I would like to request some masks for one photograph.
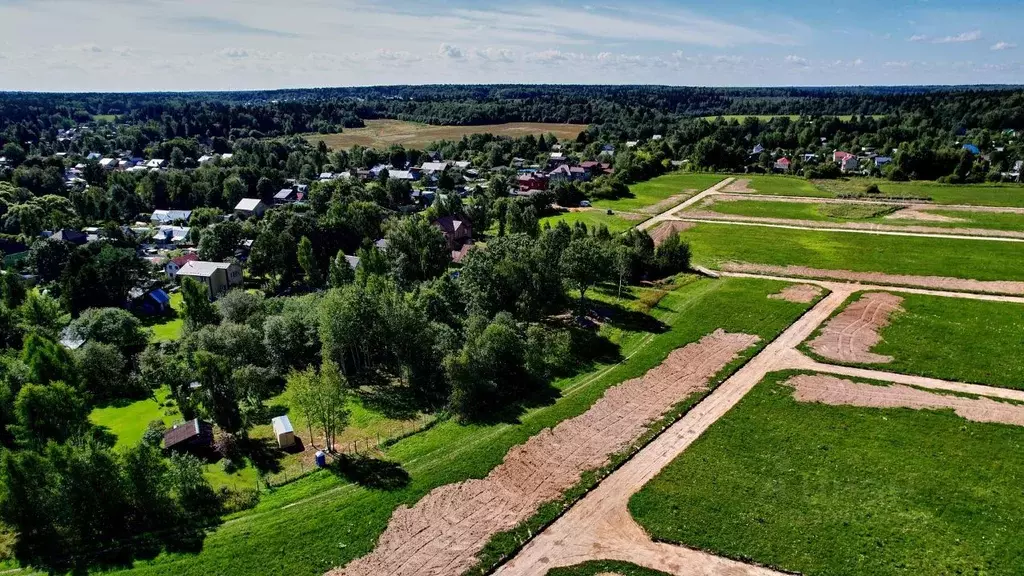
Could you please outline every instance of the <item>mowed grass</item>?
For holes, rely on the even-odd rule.
[[[713,267],[729,262],[740,262],[784,266],[791,265],[825,269],[927,276],[942,276],[980,280],[1024,280],[1024,243],[954,238],[930,238],[876,235],[861,233],[783,229],[767,227],[713,223],[701,223],[682,233],[683,238],[690,242],[695,263]]]
[[[796,177],[777,175],[753,175],[749,176],[737,175],[737,180],[749,180],[748,188],[759,194],[771,195],[811,197],[827,197],[832,195],[816,187],[808,180]]]
[[[608,575],[623,576],[670,576],[669,574],[661,571],[649,569],[626,562],[603,560],[587,562],[573,566],[558,568],[548,571],[546,576],[604,576]]]
[[[165,317],[152,317],[148,322],[144,319],[145,324],[152,332],[150,340],[153,342],[159,342],[170,341],[178,339],[181,335],[183,323],[182,310],[182,295],[179,291],[170,295],[170,306],[172,310],[171,314]]]
[[[593,210],[565,212],[541,218],[540,223],[542,227],[548,223],[553,227],[559,222],[566,222],[570,227],[579,222],[586,224],[588,228],[593,229],[603,225],[607,227],[612,234],[621,233],[639,224],[646,218],[630,219],[616,214],[608,215],[605,210]]]
[[[1010,207],[1024,207],[1024,185],[1016,184],[986,184],[952,185],[925,181],[905,182],[892,182],[885,180],[864,178],[843,180],[817,180],[813,183],[829,195],[848,193],[858,194],[863,192],[868,185],[873,184],[878,186],[883,195],[898,197],[912,197],[931,198],[935,204]]]
[[[1016,575],[1024,572],[1024,542],[1019,525],[1024,509],[1020,478],[1024,476],[1024,459],[1018,457],[1024,442],[1024,427],[970,422],[949,411],[859,408],[795,402],[790,388],[780,384],[786,376],[775,373],[759,384],[735,407],[630,500],[630,512],[655,539],[674,542],[725,556],[811,576],[951,575],[955,574]]]
[[[676,204],[695,194],[707,189],[724,180],[727,176],[701,173],[671,172],[641,183],[634,184],[629,187],[632,197],[610,200],[593,200],[593,206],[618,211],[634,212],[650,208],[674,196],[683,195]],[[658,212],[666,210],[673,206],[663,206]]]
[[[925,209],[920,211],[956,219],[956,221],[939,222],[906,218],[891,218],[885,217],[899,210],[897,205],[846,202],[833,202],[823,203],[789,202],[782,200],[740,200],[718,201],[710,206],[695,206],[692,210],[710,210],[717,213],[762,218],[776,218],[831,222],[861,222],[894,226],[923,226],[937,228],[973,228],[1012,231],[1024,231],[1024,214],[953,210]]]
[[[588,126],[577,124],[543,123],[514,123],[468,126],[439,126],[396,120],[366,120],[363,128],[345,129],[341,134],[311,135],[305,137],[314,145],[323,140],[331,150],[347,149],[355,145],[383,149],[396,144],[411,148],[421,149],[431,143],[443,140],[455,141],[474,134],[489,134],[516,138],[531,135],[537,136],[553,134],[560,140],[574,139]]]
[[[435,487],[472,478],[480,478],[502,461],[507,451],[543,429],[586,411],[610,386],[641,375],[664,360],[671,350],[695,341],[717,329],[761,335],[764,346],[807,309],[807,305],[767,299],[767,295],[777,293],[785,284],[762,279],[697,280],[663,296],[651,314],[666,325],[666,330],[655,333],[641,323],[606,324],[601,330],[618,346],[624,361],[617,364],[597,364],[579,375],[554,382],[562,396],[553,404],[528,410],[517,421],[491,425],[463,425],[447,420],[424,432],[398,442],[380,455],[401,465],[411,477],[408,486],[390,491],[369,489],[350,484],[324,470],[264,495],[257,508],[236,515],[209,536],[199,554],[169,554],[135,564],[132,574],[201,575],[316,575],[370,552],[396,506],[413,504]],[[636,307],[652,289],[632,289],[624,305]],[[745,357],[757,352],[753,347]]]
[[[901,293],[903,310],[890,316],[890,324],[879,331],[882,341],[872,348],[872,352],[893,357],[890,363],[863,365],[870,368],[956,381],[1018,389],[1024,389],[1024,332],[1024,304],[943,297]],[[844,307],[860,299],[864,293],[853,294]],[[814,351],[805,345],[803,350],[814,357]]]

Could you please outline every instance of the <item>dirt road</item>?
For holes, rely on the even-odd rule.
[[[848,298],[853,290],[842,286],[822,300],[702,402],[614,473],[546,530],[533,539],[515,558],[494,573],[500,576],[542,576],[551,568],[571,565],[587,560],[609,559],[626,561],[675,574],[718,576],[778,574],[773,571],[674,546],[653,543],[632,519],[627,510],[627,500],[681,453],[709,427],[729,410],[767,374],[784,366],[790,350],[804,340]]]
[[[672,219],[672,216],[685,209],[698,203],[710,195],[718,193],[722,189],[731,184],[736,178],[727,178],[714,186],[692,197],[678,205],[663,212],[643,222],[636,227],[637,230],[647,230],[666,220]]]

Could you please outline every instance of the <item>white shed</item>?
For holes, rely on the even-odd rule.
[[[295,442],[294,430],[287,415],[277,417],[273,418],[272,423],[274,433],[280,448],[288,448],[293,446]]]

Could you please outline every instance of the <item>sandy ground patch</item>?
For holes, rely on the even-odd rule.
[[[870,350],[881,341],[879,330],[888,325],[891,314],[901,309],[903,298],[889,293],[877,292],[864,295],[826,323],[819,335],[809,343],[810,348],[819,355],[830,360],[845,363],[887,363],[893,361],[892,357],[871,353]]]
[[[639,212],[646,214],[659,214],[676,206],[685,200],[691,197],[699,191],[695,189],[687,189],[680,193],[669,197],[653,205],[640,209]]]
[[[854,282],[898,286],[909,286],[940,290],[986,293],[991,294],[1024,295],[1024,281],[984,281],[946,277],[901,275],[872,272],[858,272],[843,270],[816,269],[802,266],[782,266],[733,262],[726,262],[719,267],[724,271],[795,277],[819,278]]]
[[[730,193],[754,193],[757,191],[749,187],[751,183],[751,179],[738,179],[722,189],[723,192]]]
[[[788,286],[778,293],[770,295],[767,298],[799,303],[810,303],[822,293],[821,287],[805,284],[794,285]]]
[[[951,409],[960,417],[977,422],[1000,423],[1024,426],[1024,406],[996,401],[986,397],[972,398],[930,392],[898,384],[886,386],[858,383],[850,380],[821,375],[799,375],[788,380],[786,384],[794,388],[794,398],[799,401],[836,405],[846,405],[873,408],[908,408],[918,410],[936,410]]]
[[[485,477],[436,488],[411,508],[401,507],[396,510],[372,553],[328,574],[339,576],[375,576],[384,574],[396,576],[459,574],[474,565],[476,555],[493,535],[513,528],[533,515],[543,503],[554,500],[578,482],[582,473],[606,465],[609,456],[626,448],[638,439],[650,424],[691,394],[706,389],[709,379],[760,338],[756,336],[726,333],[720,330],[694,343],[673,351],[663,363],[643,376],[612,387],[586,412],[539,433],[523,444],[510,450],[503,462]]]
[[[840,229],[887,233],[920,234],[984,238],[1024,238],[1024,232],[981,228],[957,228],[909,225],[891,225],[863,222],[837,221],[825,221],[746,216],[720,213],[707,210],[695,210],[678,216],[682,217],[703,220],[742,223],[779,225],[811,229]],[[951,221],[949,220],[931,220],[935,222]],[[945,218],[936,214],[940,218]]]
[[[650,233],[657,247],[671,236],[675,234],[686,230],[693,227],[695,224],[689,222],[677,221],[665,221]]]
[[[899,220],[912,220],[944,223],[955,222],[962,222],[966,221],[965,219],[949,217],[943,215],[912,208],[906,208],[885,216],[886,219]]]

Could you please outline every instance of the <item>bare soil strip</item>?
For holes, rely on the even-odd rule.
[[[692,223],[677,221],[665,221],[650,233],[656,246],[659,246],[666,240],[673,235],[693,227]]]
[[[751,179],[737,179],[732,183],[724,187],[722,190],[727,193],[750,194],[755,193],[756,189],[750,188]]]
[[[912,208],[906,208],[885,216],[886,219],[899,220],[911,220],[937,222],[945,223],[956,222],[963,222],[967,220],[960,218],[955,218]]]
[[[460,574],[474,564],[476,555],[493,535],[513,528],[533,515],[543,503],[554,500],[578,482],[582,473],[606,465],[609,456],[626,448],[643,434],[647,426],[691,394],[706,389],[709,380],[744,350],[760,340],[756,336],[726,333],[720,330],[697,342],[673,351],[663,363],[643,376],[613,387],[585,413],[541,432],[523,444],[510,450],[504,461],[484,478],[440,487],[432,491],[411,508],[402,507],[396,510],[372,553],[328,574],[339,576],[420,575]]]
[[[800,375],[789,379],[786,384],[794,388],[794,398],[801,402],[812,402],[838,406],[845,405],[872,408],[908,408],[916,410],[938,410],[951,409],[960,417],[976,422],[999,423],[1024,426],[1024,406],[996,401],[986,397],[972,398],[930,392],[898,384],[887,386],[858,383],[850,380],[821,375]]]
[[[729,223],[739,223],[835,231],[850,231],[894,235],[931,237],[936,236],[967,237],[977,239],[1009,239],[1020,240],[1024,239],[1024,232],[981,228],[948,228],[929,226],[905,225],[891,225],[863,222],[838,222],[794,219],[759,217],[725,214],[709,211],[698,210],[689,212],[680,216],[688,221],[711,221]],[[943,216],[919,212],[918,214],[937,217],[932,219],[926,217],[918,218],[920,220],[945,221],[950,220],[940,220]]]
[[[809,343],[810,348],[817,354],[825,358],[842,363],[870,364],[877,363],[890,363],[893,357],[871,353],[870,350],[882,340],[878,331],[889,324],[890,315],[900,309],[903,298],[884,292],[867,293],[851,304],[826,324],[819,335]]]
[[[807,284],[798,284],[788,286],[777,294],[769,295],[767,298],[797,303],[810,303],[821,294],[822,290],[820,287]]]
[[[842,270],[829,270],[798,266],[782,266],[732,262],[726,262],[719,267],[723,271],[802,278],[815,278],[864,283],[885,286],[911,286],[939,290],[1014,295],[1024,295],[1024,282],[1016,281],[983,281],[946,277],[899,275],[876,272],[858,272]]]
[[[805,339],[849,297],[852,289],[837,285],[837,290],[823,299],[697,406],[606,479],[555,522],[526,545],[516,557],[495,572],[496,576],[544,576],[550,568],[573,565],[589,560],[620,560],[674,574],[693,576],[781,576],[779,572],[677,546],[653,542],[632,518],[627,509],[628,499],[662,470],[730,409],[769,372],[785,368],[793,348]]]

